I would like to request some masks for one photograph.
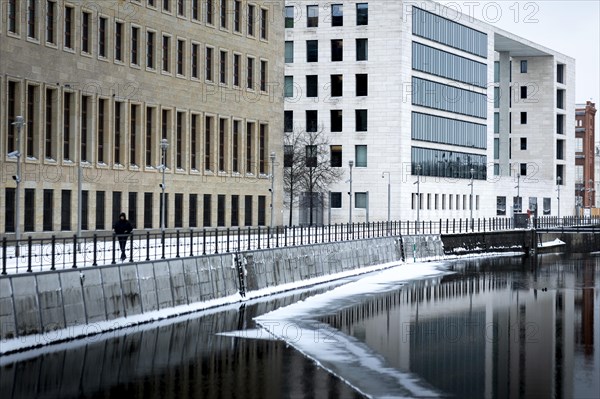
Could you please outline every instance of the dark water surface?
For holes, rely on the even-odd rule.
[[[455,274],[414,282],[371,296],[322,319],[341,332],[356,338],[381,355],[390,366],[416,376],[444,396],[459,398],[553,398],[600,398],[600,255],[545,255],[534,261],[520,257],[464,260],[449,263]],[[254,302],[131,328],[11,356],[0,358],[0,398],[105,398],[123,396],[128,399],[142,398],[360,398],[360,394],[281,341],[265,339],[266,335],[255,329],[254,317],[331,289],[334,285]]]

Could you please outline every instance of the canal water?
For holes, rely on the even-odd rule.
[[[600,254],[584,255],[544,255],[537,258],[508,257],[459,260],[431,266],[439,272],[424,279],[402,280],[389,270],[300,291],[143,325],[25,352],[0,357],[0,398],[106,398],[121,395],[132,398],[335,398],[440,396],[457,398],[556,397],[589,399],[600,397]]]

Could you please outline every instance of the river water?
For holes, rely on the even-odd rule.
[[[461,398],[497,398],[516,397],[539,398],[598,398],[600,393],[600,254],[572,255],[544,255],[537,258],[510,257],[458,260],[441,264],[442,274],[420,280],[382,283],[376,292],[357,294],[313,315],[333,333],[328,334],[343,351],[362,358],[350,365],[343,355],[327,359],[327,347],[320,352],[302,351],[291,333],[287,342],[274,339],[265,331],[257,328],[254,318],[289,305],[307,302],[308,298],[325,297],[350,284],[360,284],[359,278],[348,279],[315,288],[139,326],[0,358],[0,394],[1,398],[106,398],[122,395],[128,398],[347,398],[394,396],[414,397],[437,396]],[[370,376],[374,372],[385,377]]]

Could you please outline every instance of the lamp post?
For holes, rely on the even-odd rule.
[[[417,225],[416,230],[417,232],[419,228],[420,216],[420,175],[421,165],[417,164],[415,167],[417,174],[417,181],[412,184],[417,184]]]
[[[383,172],[382,173],[382,178],[385,178],[386,173],[388,175],[387,194],[387,214],[388,228],[391,221],[391,185],[390,178],[391,180],[391,175],[389,171],[385,171]]]
[[[471,229],[473,232],[474,227],[473,214],[473,201],[474,197],[473,196],[474,168],[470,168],[470,181],[469,186],[471,187],[470,198],[470,215]]]
[[[352,223],[352,195],[353,197],[352,190],[352,169],[354,164],[353,160],[349,160],[348,165],[349,163],[349,224],[351,227]]]
[[[517,188],[517,203],[519,208],[519,212],[523,211],[522,210],[521,207],[522,207],[520,199],[520,173],[518,173],[517,176],[518,181],[517,182],[517,186],[514,187]],[[515,211],[513,208],[513,213],[514,215]]]
[[[560,192],[561,180],[562,180],[560,176],[558,176],[557,179],[557,192],[558,210],[558,218],[560,222]]]
[[[16,183],[16,192],[15,196],[16,204],[15,209],[16,213],[15,220],[15,235],[16,245],[15,243],[16,256],[19,256],[19,249],[20,229],[20,196],[21,168],[21,146],[20,142],[21,130],[25,122],[23,116],[16,116],[15,120],[12,124],[16,126],[17,131],[16,138],[16,150],[10,153],[8,157],[16,157],[17,161],[17,169],[16,173],[13,177]]]
[[[159,185],[162,190],[161,213],[161,231],[164,235],[165,227],[165,206],[166,208],[165,199],[165,180],[166,158],[166,152],[169,145],[167,139],[163,138],[160,143],[160,147],[162,151],[162,163],[161,167],[162,171],[162,184]]]
[[[271,231],[273,230],[274,216],[274,169],[276,156],[275,152],[271,152],[270,154],[271,170],[271,186],[270,188],[271,202],[270,206],[271,210],[270,221],[270,225]]]

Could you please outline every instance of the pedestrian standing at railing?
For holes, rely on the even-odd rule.
[[[132,232],[133,228],[132,224],[127,220],[125,212],[119,215],[119,220],[115,223],[113,227],[114,231],[117,236],[119,243],[121,251],[121,260],[126,260],[126,254],[125,250],[127,241],[129,236]]]

